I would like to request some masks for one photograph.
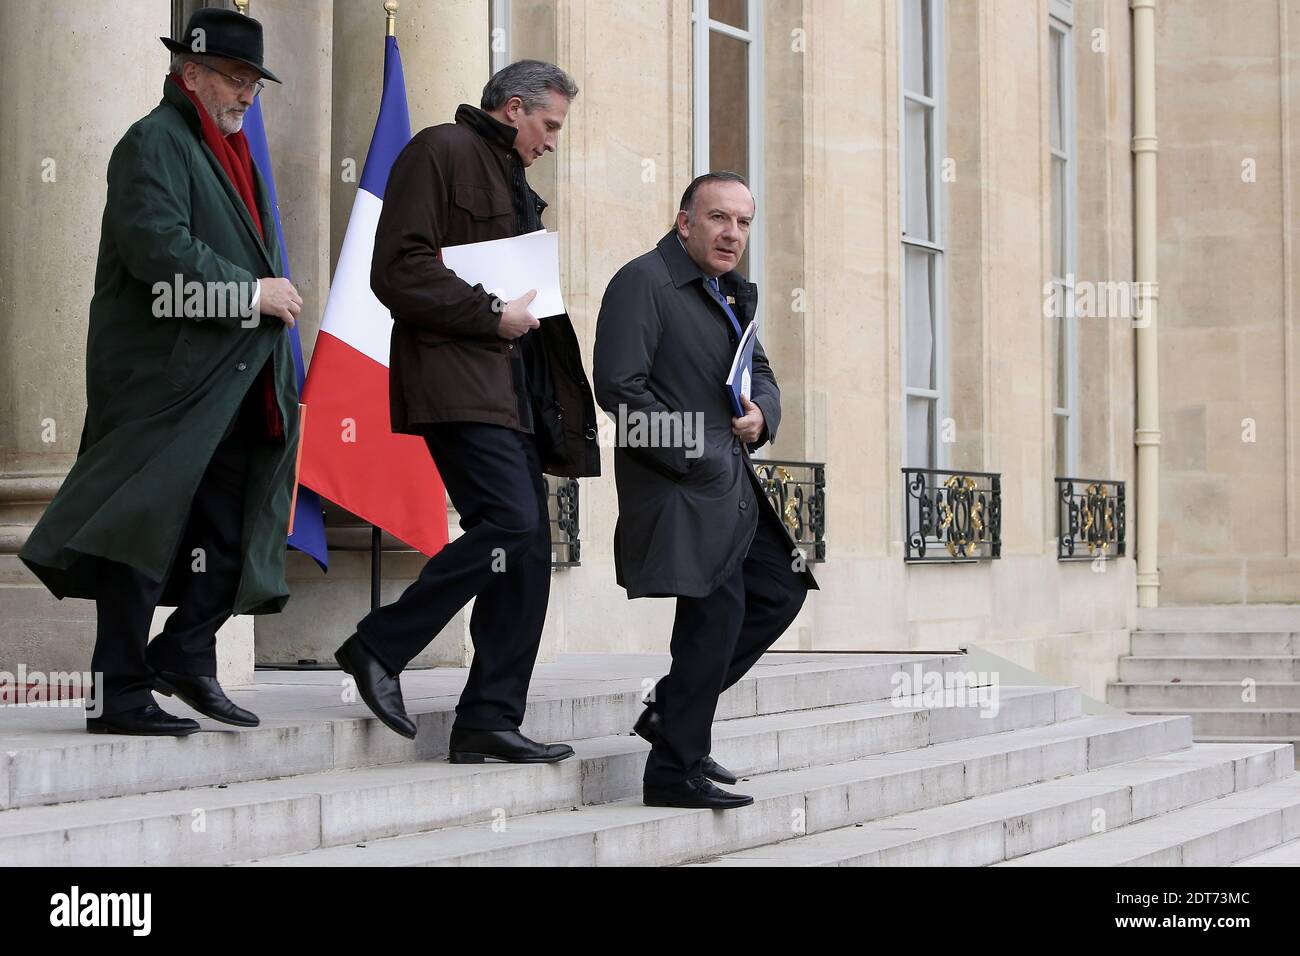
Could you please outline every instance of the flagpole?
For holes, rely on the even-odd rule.
[[[372,524],[371,547],[371,607],[372,611],[380,606],[382,552],[381,547],[381,529],[377,526]],[[386,37],[396,37],[396,11],[398,7],[398,0],[387,0],[382,4],[386,17]]]
[[[380,604],[380,593],[381,575],[380,571],[381,555],[381,530],[377,525],[372,525],[371,548],[371,609],[376,610]]]

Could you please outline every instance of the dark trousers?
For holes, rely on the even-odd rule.
[[[474,653],[468,679],[456,709],[455,726],[461,729],[512,730],[520,726],[548,605],[551,569],[550,524],[545,484],[534,437],[505,427],[473,423],[449,423],[427,427],[423,436],[465,532],[432,557],[396,602],[374,610],[356,625],[361,641],[392,674],[398,674],[472,598],[476,599],[469,624]]]
[[[646,784],[663,787],[700,775],[702,759],[711,751],[711,728],[720,694],[740,679],[789,626],[801,608],[808,590],[802,576],[792,568],[794,560],[774,513],[763,506],[756,532],[744,561],[731,576],[709,595],[701,598],[678,597],[671,643],[672,662],[669,673],[656,684],[650,704],[663,718],[657,739],[648,757],[643,778]]]
[[[232,615],[242,567],[242,528],[250,452],[248,441],[237,433],[219,443],[195,493],[187,523],[163,581],[155,581],[129,565],[101,558],[99,569],[96,640],[91,670],[103,676],[101,710],[107,716],[153,703],[151,670],[163,670],[199,676],[216,676],[216,632]],[[165,589],[175,596],[177,604],[158,637],[149,642],[150,623]]]

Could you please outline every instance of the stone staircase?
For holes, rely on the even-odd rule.
[[[1142,630],[1133,632],[1131,654],[1119,661],[1119,680],[1107,686],[1107,702],[1129,713],[1142,715],[1183,714],[1192,717],[1194,741],[1212,743],[1254,743],[1267,742],[1300,744],[1300,629],[1234,629],[1232,624],[1251,624],[1250,619],[1234,621],[1220,617],[1203,622],[1211,628]]]
[[[442,668],[403,675],[404,692],[421,731],[413,743],[389,732],[346,694],[337,671],[259,672],[257,687],[230,695],[262,715],[262,727],[242,731],[203,721],[205,732],[183,739],[90,736],[80,732],[82,713],[71,708],[0,709],[0,865],[661,865],[1118,864],[1125,863],[1294,865],[1300,852],[1300,780],[1289,743],[1192,743],[1192,721],[1183,715],[1083,715],[1076,687],[984,685],[996,694],[981,700],[892,699],[900,671],[932,681],[967,672],[964,655],[857,654],[853,655],[770,654],[720,701],[713,754],[745,778],[737,789],[755,795],[754,806],[728,812],[646,808],[638,797],[646,744],[629,734],[643,690],[669,663],[662,655],[567,655],[537,668],[524,731],[540,739],[572,741],[578,756],[553,766],[451,765],[442,758],[464,670]]]

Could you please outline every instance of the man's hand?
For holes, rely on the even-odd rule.
[[[269,277],[259,279],[260,294],[258,305],[260,313],[277,317],[288,327],[292,328],[295,324],[302,307],[303,301],[300,295],[288,279]]]
[[[537,290],[533,289],[513,300],[506,303],[496,332],[500,338],[513,340],[540,326],[539,320],[534,317],[529,310],[529,306],[537,295]]]
[[[740,400],[746,414],[742,417],[732,417],[732,423],[733,433],[748,445],[758,441],[765,428],[765,421],[761,409],[747,397],[742,394]]]

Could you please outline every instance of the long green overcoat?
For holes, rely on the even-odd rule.
[[[289,596],[284,574],[287,530],[298,429],[297,384],[284,324],[272,317],[240,315],[233,289],[248,297],[257,278],[283,275],[267,191],[259,176],[255,186],[260,215],[272,239],[264,244],[244,203],[202,138],[197,109],[175,84],[165,80],[162,102],[126,132],[111,156],[87,343],[87,413],[78,458],[19,555],[56,597],[95,598],[98,556],[127,564],[161,581],[177,549],[197,486],[215,449],[269,357],[286,440],[255,446],[246,489],[242,537],[242,572],[234,609],[237,614],[279,612]],[[164,594],[162,604],[175,604],[174,594]],[[182,298],[174,296],[179,276]]]

